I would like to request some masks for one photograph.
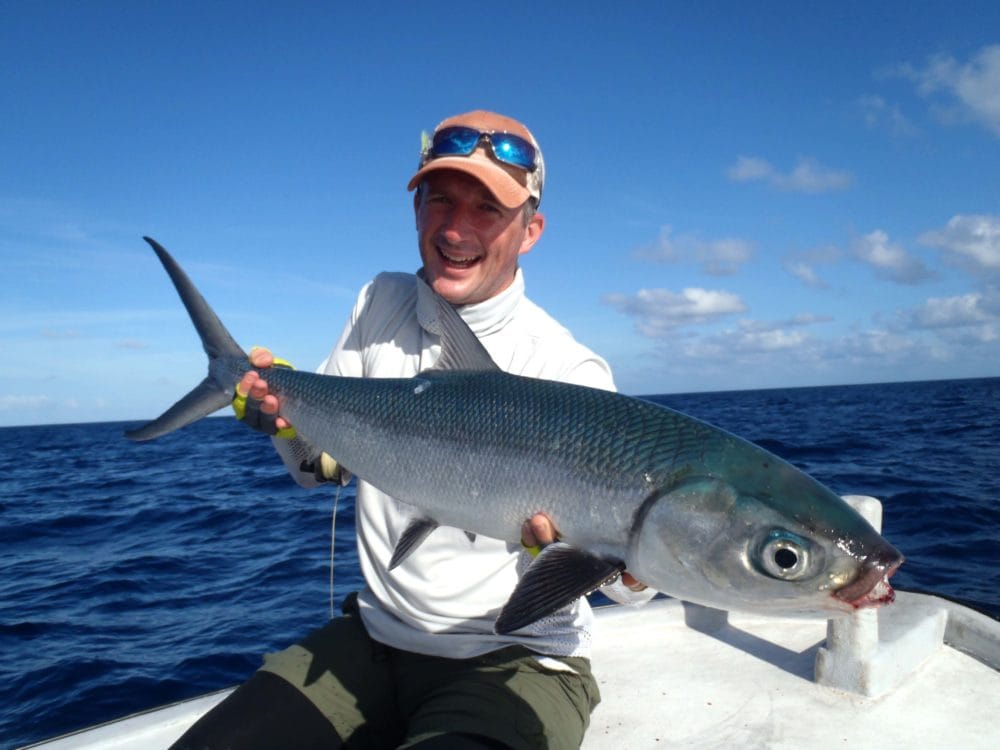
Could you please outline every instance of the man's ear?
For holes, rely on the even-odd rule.
[[[518,254],[524,254],[530,251],[540,238],[544,230],[545,222],[545,218],[543,214],[536,212],[529,221],[528,225],[525,229],[525,236]]]

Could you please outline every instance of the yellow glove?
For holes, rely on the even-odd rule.
[[[349,471],[341,465],[326,452],[321,452],[314,459],[300,462],[300,471],[312,474],[318,482],[335,482],[343,486],[349,483],[351,476]]]
[[[285,439],[294,438],[297,433],[292,425],[280,429],[276,426],[277,414],[266,414],[261,411],[261,400],[249,398],[249,394],[241,392],[239,383],[237,384],[231,406],[238,420],[242,421],[254,430],[270,435]],[[274,357],[272,367],[281,367],[294,370],[294,366],[286,360]]]

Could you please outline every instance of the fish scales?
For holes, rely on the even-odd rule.
[[[551,515],[566,538],[573,538],[579,515],[604,514],[624,497],[632,500],[624,512],[612,513],[600,536],[620,541],[627,532],[635,509],[649,491],[649,471],[659,463],[661,475],[674,470],[674,460],[662,435],[672,426],[650,404],[613,398],[611,393],[498,373],[426,373],[414,381],[336,378],[275,370],[267,376],[281,403],[281,411],[302,433],[352,471],[388,494],[426,509],[438,521],[509,541],[518,541],[523,518],[542,508]],[[440,473],[466,477],[466,482],[444,487],[437,478]]]

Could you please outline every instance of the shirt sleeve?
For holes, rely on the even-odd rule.
[[[589,356],[570,366],[560,378],[560,381],[610,391],[617,391],[609,365],[605,360],[598,356],[588,352]]]
[[[330,353],[316,370],[320,374],[348,377],[364,377],[364,364],[362,351],[364,345],[361,322],[366,306],[375,292],[375,282],[371,281],[363,287],[337,342]]]

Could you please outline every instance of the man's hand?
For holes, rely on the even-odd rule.
[[[537,513],[522,524],[522,545],[534,555],[543,547],[556,541],[558,534],[550,519],[544,513]]]
[[[278,414],[279,405],[278,400],[269,390],[266,380],[255,369],[246,373],[236,387],[236,396],[233,401],[233,407],[237,417],[253,429],[271,435],[288,438],[294,437],[294,429],[286,419]],[[277,364],[291,367],[285,363],[278,362],[267,348],[255,347],[250,350],[249,358],[251,365],[260,370],[265,370]]]
[[[555,541],[558,537],[558,532],[549,518],[543,513],[537,513],[522,524],[522,544],[533,556],[538,554],[542,547]],[[638,592],[643,590],[647,587],[626,571],[622,573],[622,583],[631,590]]]

